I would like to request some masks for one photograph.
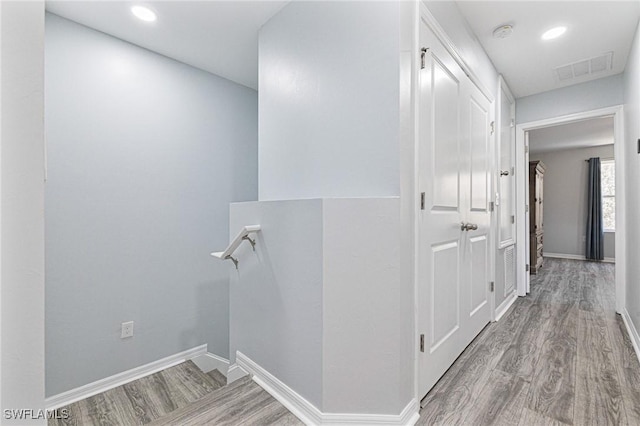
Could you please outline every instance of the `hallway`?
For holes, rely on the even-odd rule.
[[[512,425],[595,425],[640,424],[640,367],[621,317],[615,313],[614,264],[554,259],[545,259],[544,266],[537,276],[531,276],[531,295],[517,300],[507,314],[501,320],[486,327],[424,399],[418,425],[480,425],[489,424]]]

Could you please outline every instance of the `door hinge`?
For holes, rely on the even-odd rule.
[[[514,119],[511,119],[510,122],[510,127],[513,128],[515,124]]]
[[[529,211],[529,205],[525,205],[525,212],[528,213]]]
[[[421,69],[424,69],[426,66],[426,54],[428,50],[429,49],[424,47],[422,48],[421,49]]]
[[[420,334],[420,352],[424,352],[424,334]]]
[[[529,153],[529,146],[525,146],[525,153]]]
[[[511,167],[511,174],[512,176],[515,175],[515,167]]]
[[[494,292],[495,288],[495,284],[494,281],[491,281],[490,284],[490,292]]]
[[[511,223],[514,224],[515,222],[515,217],[513,214],[511,217]]]
[[[527,273],[530,269],[530,268],[529,264],[526,264],[526,271]]]
[[[493,121],[490,123],[491,133],[493,135],[495,131],[495,121]]]
[[[421,210],[424,210],[425,208],[425,192],[421,192],[420,199],[420,206]]]
[[[489,211],[492,212],[493,212],[495,208],[495,204],[492,200],[489,204]]]

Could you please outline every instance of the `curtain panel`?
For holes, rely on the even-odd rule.
[[[589,158],[588,163],[587,202],[587,220],[585,257],[589,260],[604,260],[604,233],[602,203],[601,174],[601,165],[600,158]]]

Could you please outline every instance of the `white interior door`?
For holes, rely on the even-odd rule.
[[[489,245],[490,215],[489,211],[490,161],[489,102],[470,81],[458,65],[423,22],[420,32],[420,43],[427,48],[419,79],[419,109],[418,186],[421,193],[421,205],[418,217],[418,328],[420,335],[419,370],[419,391],[425,395],[490,319],[489,294]]]

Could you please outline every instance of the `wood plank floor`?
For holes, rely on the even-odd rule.
[[[614,265],[610,264],[553,259],[546,259],[543,269],[531,280],[531,294],[516,301],[510,310],[499,322],[488,325],[470,345],[422,401],[418,425],[520,425],[640,425],[640,366],[621,318],[615,312]],[[190,361],[65,407],[71,415],[69,419],[48,421],[51,426],[74,425],[148,425],[152,426],[247,425],[302,425],[300,421],[276,400],[247,377],[225,386],[226,378],[217,371],[204,374]]]
[[[128,426],[152,424],[156,425],[204,425],[208,424],[225,425],[272,425],[301,425],[302,423],[277,401],[248,378],[244,378],[226,386],[226,377],[217,370],[204,374],[191,360],[64,407],[70,415],[67,419],[52,419],[48,421],[48,426],[78,426],[109,425]]]
[[[201,398],[224,385],[210,376],[204,373],[191,360],[107,391],[61,408],[68,409],[69,419],[52,419],[48,421],[48,425],[53,426],[72,425],[76,426],[93,425],[142,425],[164,416]]]
[[[615,311],[614,264],[552,259],[545,259],[544,268],[531,279],[531,294],[516,301],[508,313],[498,322],[490,324],[471,344],[423,400],[418,425],[640,425],[640,366],[621,318]]]
[[[234,382],[227,387],[218,390],[206,396],[195,403],[178,410],[150,424],[149,426],[190,426],[211,425],[224,426],[247,425],[269,425],[292,426],[304,425],[303,423],[292,414],[281,404],[248,377],[245,377]]]

